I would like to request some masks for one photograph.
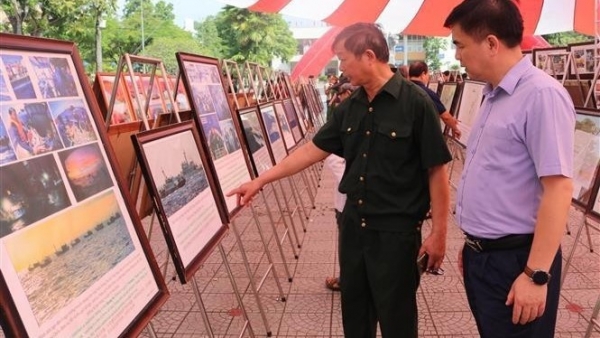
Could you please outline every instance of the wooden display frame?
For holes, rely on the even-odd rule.
[[[600,47],[595,44],[595,41],[587,41],[589,42],[575,43],[567,45],[567,49],[572,55],[573,59],[569,69],[569,79],[576,79],[575,67],[577,67],[577,73],[581,79],[592,79],[595,72],[595,67],[599,61],[594,61],[594,48],[598,49],[596,52],[599,57],[600,55]]]
[[[275,162],[273,158],[271,147],[266,134],[264,123],[257,106],[252,106],[240,109],[239,110],[237,115],[239,119],[239,123],[242,128],[243,132],[242,134],[248,147],[248,152],[250,156],[253,172],[253,176],[257,177],[264,172],[272,167]]]
[[[206,154],[206,150],[202,148],[198,132],[192,120],[169,126],[142,132],[132,137],[137,156],[154,202],[157,215],[178,275],[183,285],[189,281],[225,235],[227,228],[223,221],[226,217],[222,213],[225,209],[218,185],[213,176],[212,164]]]
[[[0,33],[0,76],[7,76],[9,85],[26,89],[11,93],[11,101],[6,104],[25,107],[18,118],[27,117],[29,122],[46,123],[43,137],[49,137],[50,129],[59,134],[61,143],[39,148],[30,156],[17,156],[14,160],[5,162],[0,169],[3,199],[12,200],[12,205],[21,205],[2,220],[3,229],[11,229],[0,238],[0,315],[5,334],[12,337],[41,336],[95,336],[101,332],[108,336],[138,336],[168,298],[168,291],[153,255],[142,225],[116,166],[115,154],[109,146],[104,121],[85,74],[75,43]],[[79,131],[93,131],[88,139],[72,139],[72,143],[65,142],[62,131],[65,120],[76,123]],[[45,88],[46,95],[40,95],[39,82],[33,81],[52,75],[54,96]],[[75,101],[81,102],[84,109],[75,114],[67,114],[58,107]],[[45,210],[41,218],[28,219],[28,213],[38,213]],[[52,120],[43,122],[44,114],[52,115]],[[2,118],[16,114],[2,111]],[[25,283],[32,278],[36,283]],[[14,127],[9,122],[7,129]]]
[[[593,211],[594,207],[598,209],[596,212],[600,212],[600,204],[594,202],[594,199],[597,194],[600,165],[600,112],[594,109],[576,108],[576,121],[574,150],[573,187],[574,185],[572,200],[574,205],[585,212]]]
[[[215,169],[216,177],[223,192],[227,193],[250,179],[251,166],[247,149],[240,134],[241,129],[238,124],[238,119],[233,119],[232,108],[229,103],[222,81],[222,71],[218,59],[188,53],[178,52],[176,55],[184,84],[194,111],[193,117],[201,136],[202,141],[209,151],[212,162]],[[242,207],[238,204],[237,195],[226,197],[224,196],[227,218],[223,223],[228,223]]]
[[[474,122],[479,112],[479,109],[483,100],[483,95],[482,91],[486,83],[470,80],[463,81],[459,99],[457,100],[455,116],[459,122],[458,126],[462,134],[460,140],[456,140],[461,146],[466,147],[466,142],[467,142]]]
[[[567,63],[568,53],[566,47],[548,47],[550,48],[533,49],[532,55],[533,61],[534,66],[544,71],[548,74],[558,79],[562,79],[567,73]],[[547,62],[548,57],[552,57],[552,62]],[[555,64],[553,70],[551,63]]]
[[[273,102],[277,119],[280,129],[282,135],[287,149],[289,153],[296,145],[298,141],[293,134],[287,117],[285,111],[282,100],[277,100]]]
[[[280,163],[288,154],[282,135],[281,130],[276,115],[275,108],[273,103],[264,103],[259,106],[260,115],[271,151],[274,162],[276,164]]]
[[[591,80],[587,79],[583,79],[579,80],[573,79],[575,80],[565,80],[563,85],[569,94],[576,108],[585,108],[596,109],[596,99],[595,94],[591,96],[586,107],[584,105],[586,98],[591,88]]]

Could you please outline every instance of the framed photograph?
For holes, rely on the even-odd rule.
[[[259,109],[260,113],[266,133],[267,139],[271,149],[273,158],[276,164],[281,162],[288,154],[277,119],[273,103],[260,104]]]
[[[576,108],[576,120],[574,150],[573,187],[573,202],[582,209],[587,210],[591,201],[593,188],[595,181],[597,180],[598,170],[600,163],[600,112],[595,110],[580,108]]]
[[[195,113],[193,116],[201,135],[201,141],[209,148],[210,155],[221,190],[227,192],[237,187],[251,178],[250,174],[251,166],[245,159],[250,157],[245,153],[245,145],[242,146],[237,119],[232,118],[232,110],[228,103],[222,80],[219,60],[213,58],[184,53],[176,54],[181,71],[183,81]],[[237,204],[237,197],[235,196],[224,197],[228,217],[232,216],[241,208]]]
[[[533,55],[534,65],[538,68],[544,70],[548,74],[556,78],[561,79],[566,75],[567,53],[567,47],[548,47],[550,48],[533,49]]]
[[[104,117],[106,118],[110,104],[110,102],[115,85],[117,85],[117,91],[111,118],[110,125],[114,125],[132,122],[136,120],[135,114],[125,82],[125,81],[121,73],[120,79],[116,81],[116,75],[108,73],[97,73],[94,83],[93,88],[97,95],[99,105]]]
[[[588,41],[590,42],[577,43],[568,45],[568,49],[572,54],[572,63],[569,70],[569,78],[574,79],[576,78],[576,70],[580,77],[581,78],[588,79],[592,79],[594,74],[595,66],[599,61],[595,61],[595,57],[600,55],[600,46],[596,45],[594,41]]]
[[[225,209],[219,206],[223,201],[216,182],[212,179],[211,170],[207,170],[209,162],[201,145],[199,135],[192,120],[177,124],[140,133],[132,137],[138,158],[143,170],[145,181],[149,182],[150,192],[154,199],[159,221],[181,282],[186,284],[220,241],[227,229],[222,220],[221,211]]]
[[[292,134],[296,143],[300,142],[304,135],[299,125],[300,125],[293,103],[291,98],[287,98],[282,101],[283,106],[288,122],[290,129],[291,127]]]
[[[284,108],[283,104],[281,100],[276,100],[278,101],[274,101],[274,106],[277,119],[286,147],[288,151],[295,147],[296,141],[292,133],[292,130],[289,124]]]
[[[591,80],[581,79],[583,80],[565,80],[564,84],[563,84],[572,99],[573,103],[575,107],[588,108],[594,109],[596,106],[596,97],[592,94],[586,106],[585,101],[589,92],[591,88]]]
[[[282,74],[285,83],[285,87],[289,93],[292,104],[297,116],[299,120],[299,125],[303,136],[306,135],[309,127],[308,120],[303,111],[299,96],[295,92],[290,80],[289,74]],[[285,100],[284,105],[285,107]]]
[[[243,132],[244,139],[249,151],[252,164],[254,177],[256,177],[272,167],[274,162],[271,156],[270,147],[263,123],[257,106],[252,106],[247,108],[239,109],[238,114]]]
[[[438,93],[439,86],[439,82],[435,81],[430,81],[427,85],[427,87],[433,91],[433,92]]]
[[[458,100],[455,117],[458,119],[458,126],[462,134],[460,140],[456,140],[459,144],[465,147],[470,135],[471,130],[479,111],[483,98],[483,89],[486,83],[469,80],[463,82],[459,100]]]
[[[440,100],[446,109],[450,114],[454,116],[454,106],[456,94],[458,94],[457,88],[459,87],[457,82],[444,82],[441,87]],[[441,128],[443,133],[445,131],[446,127],[445,123],[440,119]]]
[[[167,288],[152,253],[143,228],[116,167],[115,155],[109,144],[102,115],[90,88],[76,47],[74,43],[0,33],[0,70],[9,79],[6,83],[10,99],[2,103],[2,146],[10,149],[2,151],[3,161],[0,169],[0,296],[3,300],[0,304],[4,333],[11,337],[59,337],[104,335],[117,337],[138,336],[168,297]]]

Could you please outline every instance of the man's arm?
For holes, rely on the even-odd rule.
[[[558,249],[565,230],[573,190],[572,179],[562,176],[548,176],[540,178],[543,191],[534,232],[534,239],[528,259],[527,266],[534,270],[539,269],[545,271],[549,271]],[[535,285],[523,272],[514,282],[507,298],[507,305],[514,304],[513,313],[513,323],[527,323],[542,315],[544,311],[547,292],[547,286]],[[552,278],[559,278],[558,275]]]
[[[320,149],[311,141],[296,149],[281,162],[255,179],[245,183],[233,190],[227,193],[226,196],[230,196],[234,194],[238,194],[238,204],[243,205],[249,203],[255,194],[265,185],[276,180],[292,175],[325,158],[330,154]]]
[[[451,128],[453,135],[456,139],[460,139],[461,133],[460,129],[458,127],[458,120],[451,115],[448,111],[444,111],[440,116],[440,117],[444,123],[445,124]]]
[[[446,246],[447,222],[450,205],[450,197],[449,180],[445,165],[440,165],[429,169],[429,189],[431,201],[432,219],[433,226],[430,235],[425,239],[419,252],[419,256],[425,252],[429,254],[428,269],[439,269],[442,263],[445,254]]]

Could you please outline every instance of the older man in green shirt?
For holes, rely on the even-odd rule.
[[[445,164],[452,159],[442,136],[438,116],[429,97],[412,83],[391,72],[387,63],[389,52],[385,37],[375,24],[358,23],[345,28],[335,39],[332,47],[340,62],[340,68],[353,84],[361,87],[334,109],[332,119],[323,126],[311,141],[299,148],[279,164],[256,179],[241,186],[227,195],[239,194],[241,204],[247,204],[263,185],[298,172],[333,153],[345,158],[347,168],[340,185],[340,192],[347,194],[347,201],[341,217],[341,246],[340,261],[342,285],[342,314],[345,337],[375,337],[378,321],[383,337],[417,337],[417,311],[416,292],[420,278],[416,262],[418,256],[428,253],[427,269],[439,269],[444,256],[449,205],[449,184]],[[431,205],[433,228],[428,237],[421,244],[421,224]]]

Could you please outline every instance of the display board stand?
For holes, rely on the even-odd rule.
[[[260,281],[257,285],[254,279],[254,274],[251,270],[244,245],[237,227],[235,217],[232,218],[230,222],[230,227],[234,234],[242,256],[243,263],[249,278],[249,282],[265,327],[267,336],[271,337],[272,333],[266,313],[259,295],[260,290],[264,284],[270,273],[271,273],[277,287],[279,294],[279,300],[285,302],[286,300],[273,261],[272,257],[268,248],[266,242],[260,223],[253,208],[251,207],[252,216],[262,242],[268,261],[268,266],[267,270],[263,276],[262,275]]]

